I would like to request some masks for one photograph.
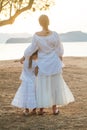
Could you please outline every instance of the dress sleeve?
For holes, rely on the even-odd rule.
[[[63,56],[64,52],[63,44],[62,44],[58,35],[57,33],[57,38],[56,36],[57,40],[56,49],[55,49],[58,56]]]
[[[24,57],[30,56],[37,50],[38,50],[37,40],[35,36],[35,34],[32,39],[32,41],[31,45],[30,45],[25,49],[24,53]]]

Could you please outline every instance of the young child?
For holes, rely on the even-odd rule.
[[[22,81],[22,82],[16,93],[14,98],[12,102],[12,105],[20,108],[24,108],[23,114],[26,115],[30,114],[29,113],[29,108],[32,109],[33,109],[31,113],[34,114],[36,114],[36,106],[37,108],[36,101],[36,96],[35,92],[36,94],[35,89],[36,85],[35,84],[35,76],[37,72],[37,70],[35,73],[35,68],[37,65],[37,50],[36,52],[32,54],[33,55],[28,58],[29,57],[25,57],[23,64],[23,68],[20,78]],[[21,60],[19,60],[14,61],[17,62]]]

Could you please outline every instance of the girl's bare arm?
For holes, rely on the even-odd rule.
[[[21,62],[19,63],[23,64],[23,62],[25,59],[24,55],[22,58],[15,60],[13,61],[16,62]]]

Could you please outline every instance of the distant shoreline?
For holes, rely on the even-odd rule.
[[[7,33],[0,33],[0,42],[3,43],[28,43],[32,41],[32,34],[24,33],[9,33],[11,34]],[[62,42],[87,42],[87,33],[79,31],[70,31],[72,32],[63,33],[59,34],[60,38]]]

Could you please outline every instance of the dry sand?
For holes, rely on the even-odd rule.
[[[22,66],[20,63],[16,63],[11,60],[12,61],[0,61],[0,130],[87,130],[87,57],[79,57],[81,58],[75,57],[64,57],[65,68],[63,70],[63,75],[65,80],[69,86],[75,97],[75,102],[68,105],[60,108],[60,114],[56,116],[52,115],[52,110],[50,109],[46,109],[47,113],[45,115],[41,116],[37,115],[33,115],[27,116],[28,117],[22,115],[22,109],[18,109],[11,106],[11,102],[19,86],[20,82],[19,77],[21,72]]]

